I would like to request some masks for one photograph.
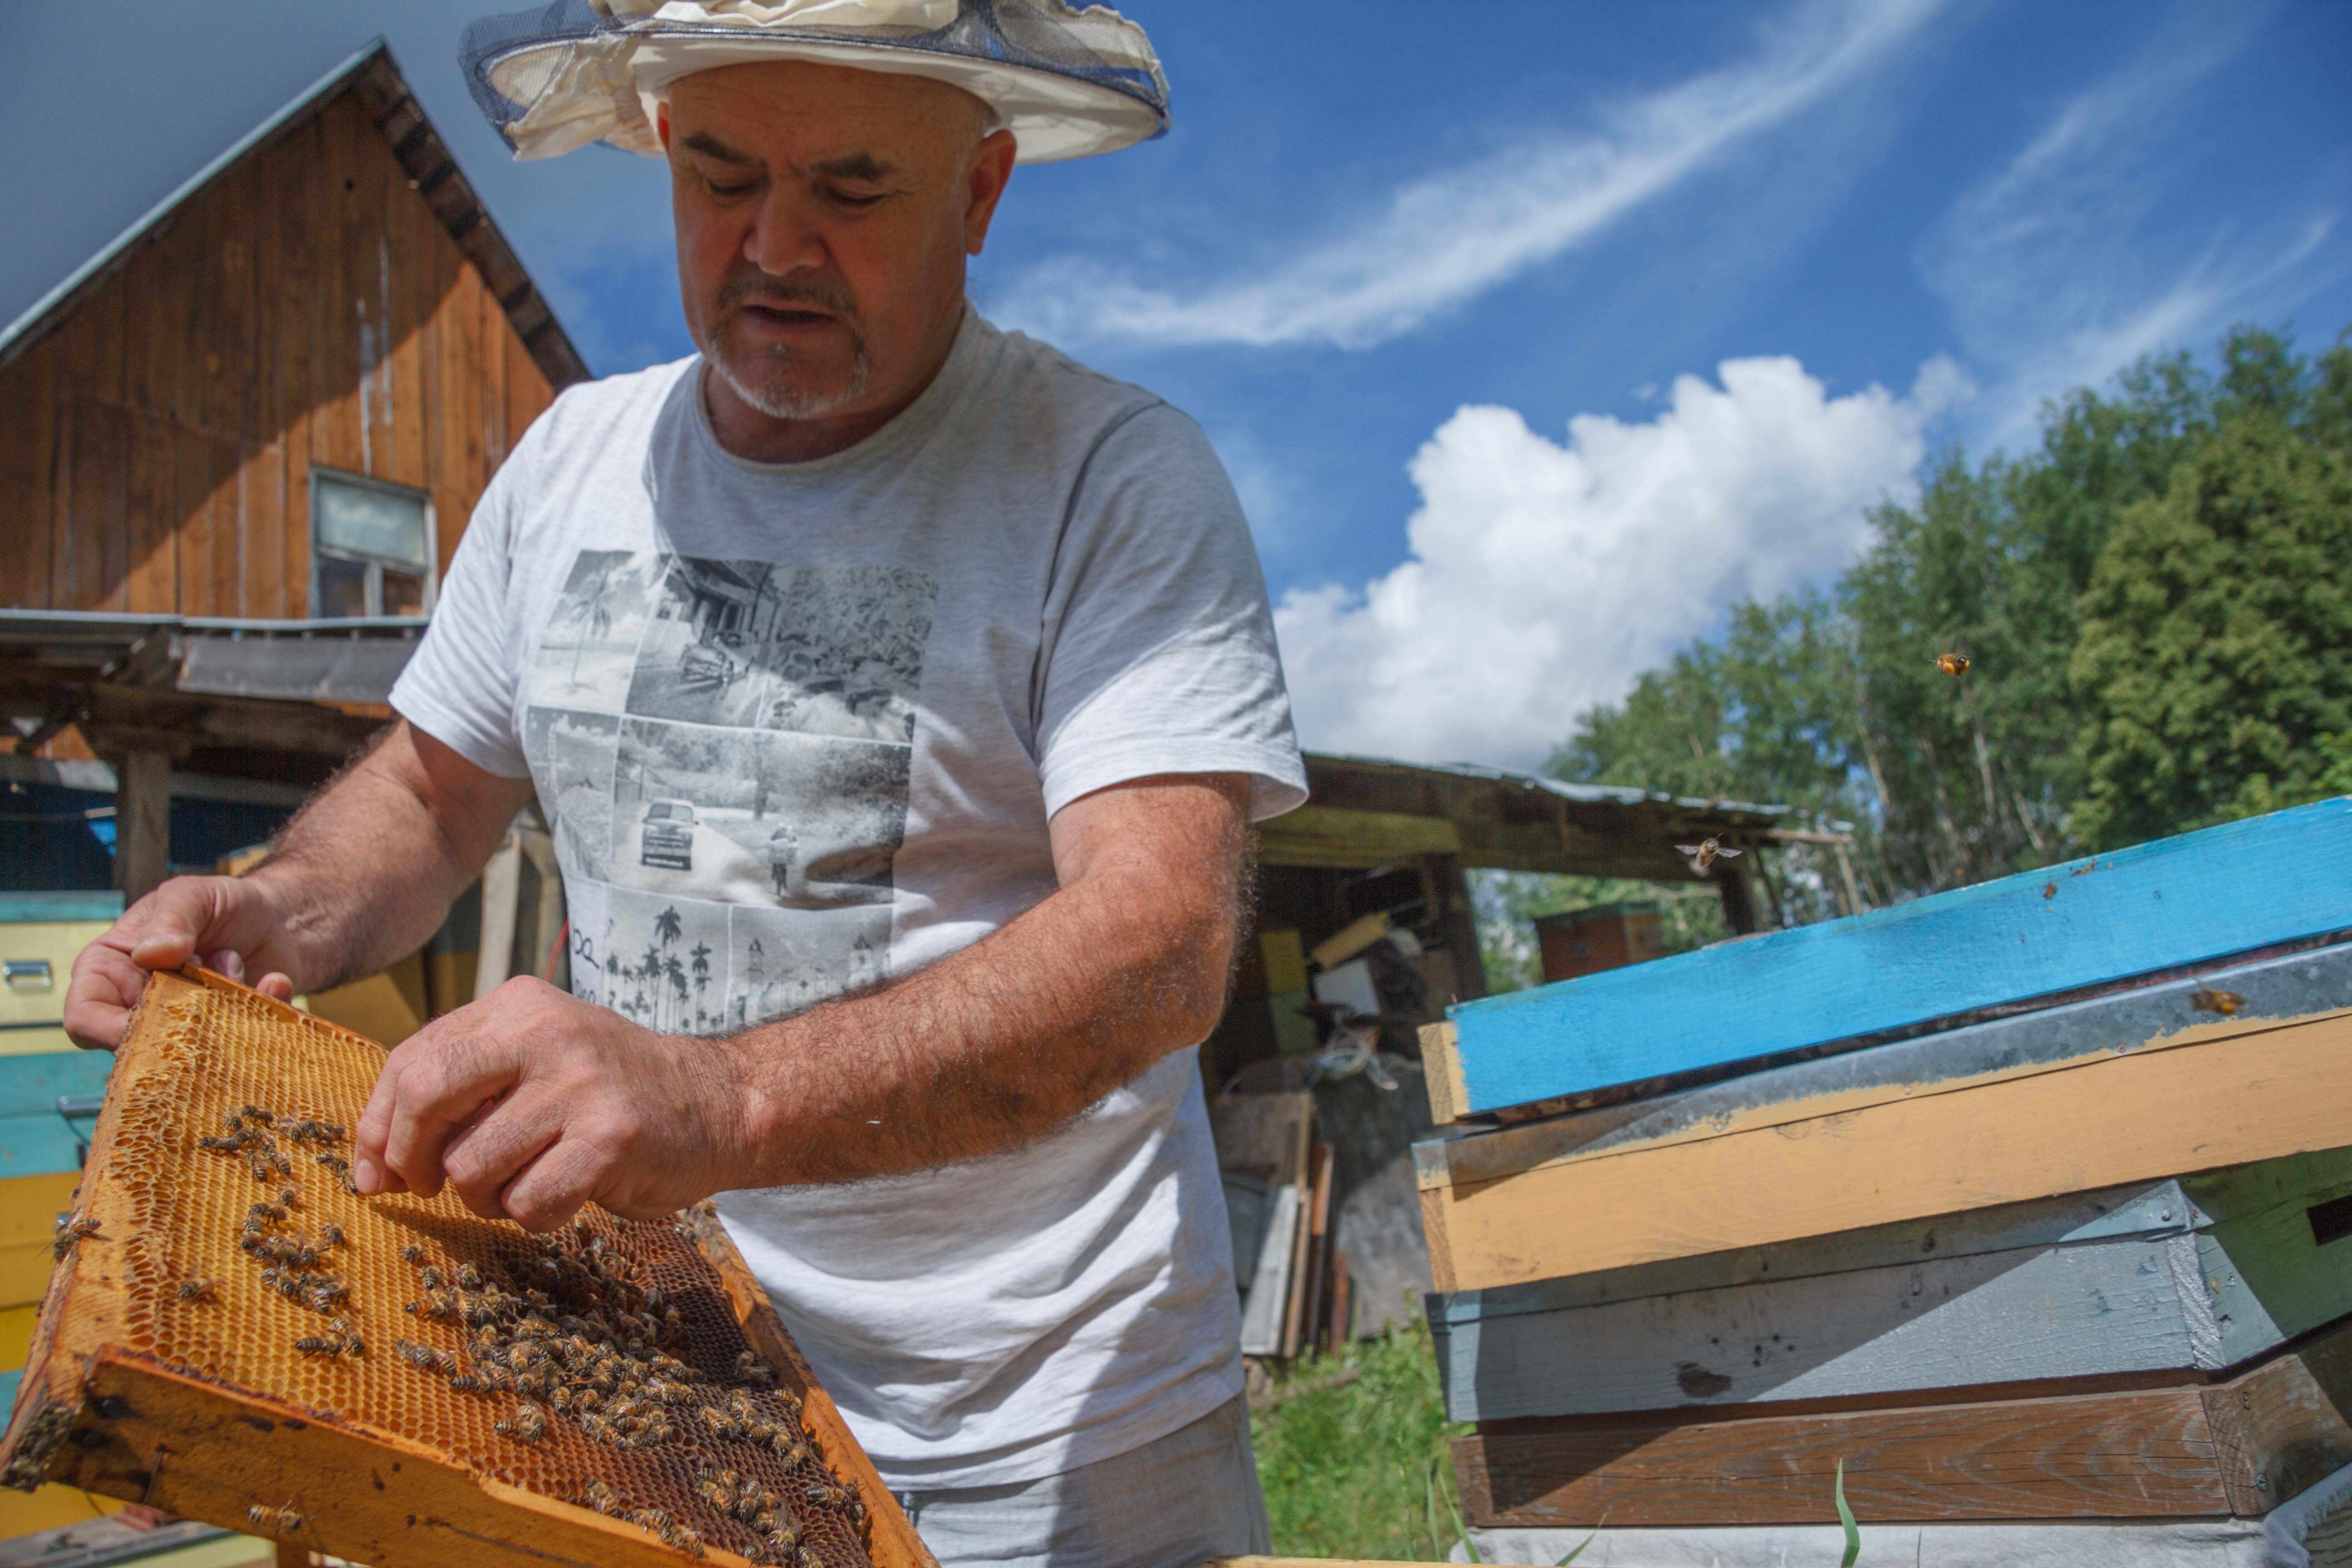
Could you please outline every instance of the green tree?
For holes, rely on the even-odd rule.
[[[2215,437],[2181,466],[2162,497],[2128,509],[2099,558],[2070,675],[2094,712],[2081,741],[2087,787],[2074,815],[2074,832],[2094,849],[2155,837],[2326,793],[2333,742],[2352,725],[2352,459],[2309,440],[2288,421],[2307,412],[2294,379],[2273,364],[2254,365],[2254,390]]]

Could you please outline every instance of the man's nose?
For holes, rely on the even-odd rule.
[[[742,256],[769,276],[784,277],[800,271],[823,269],[829,260],[829,249],[815,221],[816,215],[804,194],[782,186],[780,182],[763,199],[743,242]]]

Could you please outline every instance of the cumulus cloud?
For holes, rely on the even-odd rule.
[[[1727,360],[1713,382],[1687,374],[1673,383],[1655,418],[1636,424],[1595,415],[1571,419],[1563,443],[1532,429],[1509,407],[1465,405],[1438,428],[1408,466],[1422,500],[1409,524],[1409,559],[1360,589],[1330,585],[1285,594],[1276,615],[1302,738],[1310,747],[1428,762],[1460,760],[1536,767],[1587,705],[1621,697],[1633,677],[1708,626],[1730,598],[1783,593],[1851,559],[1864,531],[1864,510],[1885,495],[1908,489],[1929,420],[1968,391],[1964,376],[1946,359],[1929,361],[1906,394],[1875,386],[1834,398],[1793,357]]]
[[[1165,344],[1328,342],[1352,349],[1387,342],[1564,252],[1684,180],[1740,142],[1778,125],[1885,57],[1933,13],[1942,0],[1808,0],[1770,25],[1751,58],[1618,106],[1595,133],[1528,142],[1470,166],[1436,172],[1394,191],[1384,209],[1323,238],[1300,240],[1287,263],[1186,290],[1153,288],[1105,274],[1096,263],[1065,260],[1038,268],[1007,293],[1001,316],[1058,342],[1123,340]]]

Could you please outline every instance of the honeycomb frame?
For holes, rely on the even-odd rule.
[[[360,1198],[325,1136],[262,1137],[248,1150],[220,1135],[254,1105],[272,1111],[271,1131],[336,1121],[343,1155],[384,1052],[373,1042],[194,966],[153,975],[126,1029],[0,1455],[0,1480],[21,1486],[57,1481],[381,1568],[555,1561],[610,1568],[692,1561],[816,1568],[938,1568],[817,1381],[707,1204],[663,1221],[630,1224],[593,1211],[551,1241],[471,1214],[453,1194]],[[530,1293],[551,1320],[568,1306],[606,1325],[599,1281],[611,1281],[611,1308],[635,1353],[677,1370],[679,1426],[625,1438],[509,1387],[456,1393],[443,1374],[463,1367],[478,1318],[436,1318],[427,1268],[549,1285]],[[791,1513],[798,1549],[767,1549],[745,1503],[732,1517],[713,1504],[714,1473]],[[741,1421],[768,1411],[774,1451],[746,1437]],[[284,1279],[253,1243],[266,1233],[288,1254]],[[608,1342],[594,1371],[630,1365]],[[296,1204],[271,1216],[281,1184],[297,1188]],[[562,1296],[577,1277],[598,1308]],[[408,1351],[439,1357],[421,1372]]]

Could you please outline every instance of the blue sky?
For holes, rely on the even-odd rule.
[[[1175,129],[1165,140],[1103,160],[1022,169],[973,280],[982,310],[1168,396],[1207,427],[1245,498],[1267,570],[1305,739],[1330,749],[1533,765],[1589,702],[1612,699],[1738,597],[1828,581],[1853,556],[1871,500],[1905,492],[1926,453],[2030,444],[2040,401],[2171,345],[2205,351],[2233,320],[2290,325],[2315,345],[2352,320],[2352,5],[1905,0],[1403,6],[1375,0],[1136,0],[1171,79]],[[516,165],[472,110],[453,62],[457,33],[479,8],[444,1],[9,7],[0,24],[0,208],[18,216],[0,259],[0,319],[13,316],[161,195],[373,34],[385,33],[411,82],[597,371],[620,371],[684,353],[660,164],[600,150]]]

